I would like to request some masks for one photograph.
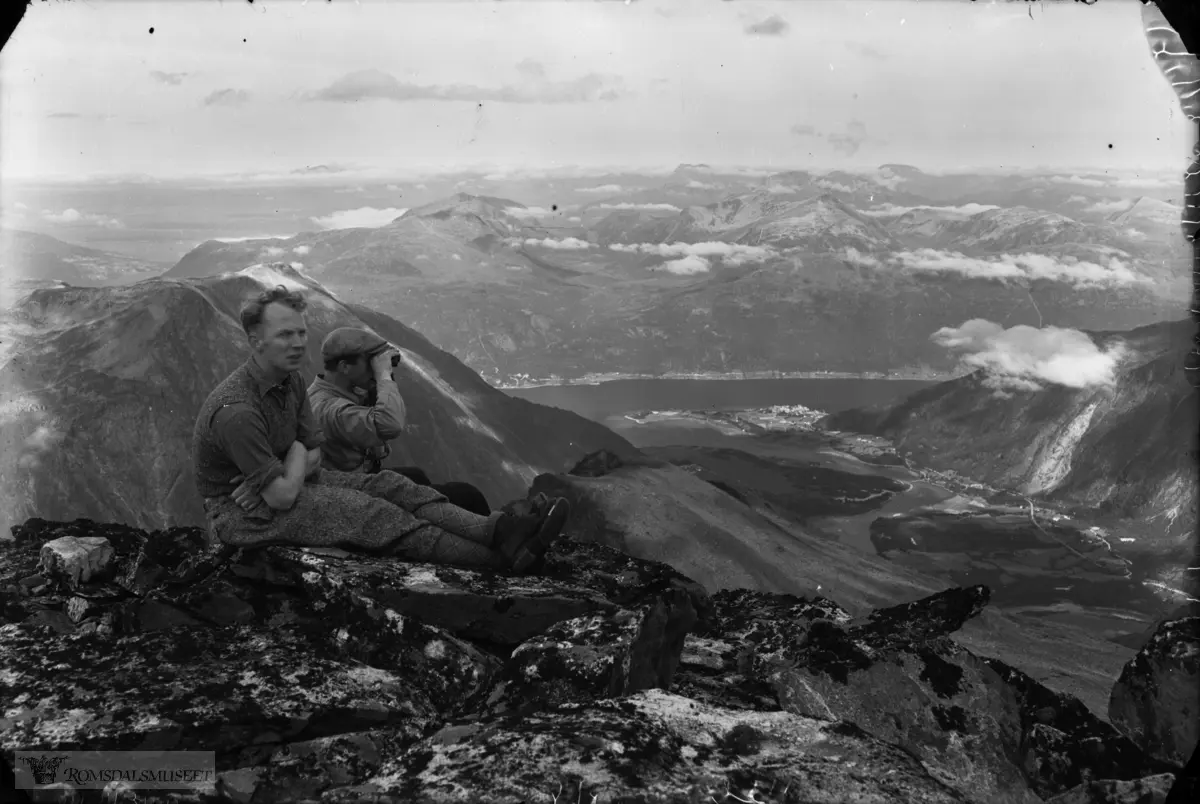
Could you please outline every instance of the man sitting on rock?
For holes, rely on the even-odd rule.
[[[321,447],[323,468],[353,473],[381,471],[381,461],[390,454],[389,441],[403,434],[406,417],[405,403],[393,376],[393,361],[403,355],[380,336],[364,329],[345,327],[331,331],[322,344],[323,373],[318,374],[308,388],[309,403],[326,439]],[[453,505],[486,516],[492,512],[486,498],[474,485],[462,482],[433,484],[423,470],[417,467],[389,467],[420,485],[429,486],[443,493]]]
[[[566,521],[567,501],[513,501],[510,508],[484,517],[451,505],[442,493],[386,469],[375,474],[353,474],[320,468],[323,433],[313,414],[299,373],[308,346],[303,295],[280,286],[260,294],[241,310],[241,322],[253,354],[214,389],[200,408],[193,435],[193,457],[197,487],[204,500],[210,534],[223,543],[246,547],[274,544],[357,547],[414,561],[524,572],[539,561]]]

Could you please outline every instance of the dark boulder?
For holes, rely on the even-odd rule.
[[[1135,743],[1154,756],[1178,768],[1184,765],[1195,751],[1200,733],[1200,617],[1189,616],[1160,622],[1151,637],[1125,666],[1112,692],[1109,707],[1110,720]]]

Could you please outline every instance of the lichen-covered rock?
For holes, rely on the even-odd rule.
[[[1047,800],[1047,804],[1165,804],[1169,792],[1175,778],[1173,774],[1166,773],[1133,780],[1114,780],[1106,779],[1084,783]]]
[[[40,556],[40,568],[48,578],[60,582],[73,589],[91,581],[106,578],[112,569],[115,553],[113,546],[104,537],[84,537],[64,536],[42,545]]]
[[[259,804],[289,804],[304,800],[316,800],[326,790],[360,782],[376,773],[385,759],[399,754],[410,741],[404,729],[381,729],[336,735],[283,745],[274,750],[262,764],[238,768],[218,774],[217,793],[231,800]]]
[[[591,700],[624,696],[655,687],[666,689],[671,684],[687,633],[697,620],[696,612],[686,601],[663,599],[633,610],[621,609],[612,614],[602,614],[562,621],[517,647],[511,655],[504,687],[493,695],[489,712],[496,714],[542,708],[572,701]]]
[[[402,728],[415,740],[436,717],[436,708],[427,695],[399,667],[388,669],[339,662],[333,651],[291,630],[185,628],[110,639],[91,635],[50,638],[41,630],[10,624],[0,627],[0,700],[7,702],[0,718],[0,745],[4,750],[48,748],[68,750],[214,750],[222,767],[240,767],[288,742],[388,726]]]
[[[1195,750],[1200,732],[1200,616],[1161,621],[1151,637],[1125,666],[1112,692],[1109,707],[1109,718],[1123,733],[1152,755],[1177,767],[1183,766]]]
[[[852,724],[816,721],[783,712],[759,713],[698,705],[690,699],[653,689],[622,699],[577,704],[483,723],[451,724],[389,761],[366,784],[326,791],[322,802],[372,801],[421,804],[486,801],[497,804],[537,801],[671,803],[741,800],[793,804],[844,804],[856,802],[961,802],[967,799],[935,779],[906,751],[873,738]]]
[[[851,721],[875,737],[900,746],[919,758],[933,777],[956,790],[969,802],[1039,802],[1008,752],[1021,741],[1020,720],[1015,696],[986,664],[946,637],[984,607],[989,591],[983,586],[948,591],[854,620],[829,601],[756,594],[742,590],[714,595],[715,621],[700,637],[690,638],[673,691],[712,703],[730,699],[736,689],[745,708],[770,711],[780,709],[810,718]]]
[[[544,570],[535,576],[511,576],[430,564],[409,564],[391,559],[345,553],[337,558],[311,550],[272,547],[246,554],[242,562],[231,565],[232,575],[259,585],[287,586],[319,600],[348,589],[400,614],[417,616],[424,622],[441,627],[464,638],[514,647],[562,620],[598,613],[614,613],[616,609],[668,597],[691,600],[693,608],[703,608],[707,597],[703,589],[665,565],[634,559],[605,546],[561,541],[547,557]]]
[[[1021,671],[997,659],[984,660],[1016,694],[1020,710],[1022,738],[1017,754],[1034,790],[1047,799],[1089,780],[1133,780],[1174,770],[1171,766],[1154,758],[1110,724],[1099,719],[1077,699],[1051,690]]]
[[[331,801],[516,801],[672,802],[752,800],[767,802],[916,801],[1031,802],[1095,780],[1132,780],[1169,770],[1067,696],[1056,695],[1007,665],[979,658],[947,638],[989,601],[986,587],[952,589],[858,617],[831,600],[725,589],[710,599],[702,587],[663,563],[638,559],[600,544],[560,539],[535,577],[470,571],[322,548],[233,549],[210,543],[202,530],[181,528],[146,533],[122,526],[30,520],[0,552],[0,748],[215,749],[223,797],[240,802]],[[106,538],[115,552],[106,573],[68,588],[37,573],[42,540]]]

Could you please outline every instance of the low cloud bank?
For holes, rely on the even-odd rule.
[[[869,267],[877,268],[881,266],[881,261],[877,258],[869,254],[862,253],[852,247],[847,247],[845,251],[845,259],[854,264]]]
[[[850,186],[825,179],[819,179],[813,183],[818,187],[828,190],[847,193],[854,192],[854,188]]]
[[[890,262],[906,270],[936,273],[956,273],[970,277],[1004,280],[1009,279],[1043,279],[1070,283],[1082,286],[1126,286],[1149,280],[1133,271],[1116,257],[1111,258],[1106,265],[1066,256],[1060,258],[1037,254],[1003,255],[996,258],[982,258],[970,257],[957,252],[924,248],[911,251],[900,252],[890,257]]]
[[[1132,206],[1132,202],[1122,199],[1109,200],[1097,201],[1089,205],[1088,211],[1100,213],[1112,213],[1124,211],[1128,209]]]
[[[55,212],[51,210],[42,210],[42,217],[48,222],[61,225],[80,226],[97,226],[105,228],[123,228],[124,224],[115,218],[98,214],[80,212],[72,207],[59,212]]]
[[[233,237],[227,237],[211,238],[214,240],[225,243],[233,243],[244,242],[254,240],[284,240],[289,239],[294,235],[253,235],[255,236]]]
[[[385,208],[362,207],[355,209],[337,211],[327,216],[310,218],[313,222],[325,229],[362,228],[377,228],[388,224],[408,210],[404,208]]]
[[[599,186],[580,188],[576,188],[575,192],[591,194],[614,194],[626,191],[622,186],[614,184],[608,184]]]
[[[767,247],[751,246],[721,242],[687,243],[677,242],[670,244],[649,243],[631,244],[612,244],[609,248],[617,252],[649,254],[672,259],[660,265],[651,267],[650,270],[661,270],[680,275],[691,275],[710,271],[712,259],[719,259],[727,266],[737,266],[754,262],[761,262],[775,255],[775,250]]]
[[[613,204],[611,203],[597,204],[594,208],[603,209],[630,210],[645,210],[680,211],[679,207],[665,203],[636,203],[622,202]]]
[[[1007,329],[986,319],[971,319],[956,327],[943,327],[931,336],[932,342],[961,354],[961,363],[966,367],[987,372],[985,384],[1003,395],[1010,391],[1040,391],[1048,383],[1077,389],[1111,386],[1115,380],[1115,370],[1124,350],[1119,346],[1103,352],[1086,334],[1077,330],[1053,327],[1037,328],[1021,325]]]
[[[528,238],[523,241],[525,245],[554,249],[567,250],[582,250],[592,248],[593,244],[587,241],[576,238],[569,237],[564,239],[558,240],[550,238],[539,239],[535,238]]]

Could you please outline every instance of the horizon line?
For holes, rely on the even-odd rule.
[[[276,181],[303,183],[355,181],[417,181],[451,177],[473,176],[494,182],[532,178],[586,178],[609,175],[667,175],[682,170],[763,178],[791,172],[802,172],[818,175],[839,172],[851,174],[875,174],[890,166],[914,169],[929,176],[985,174],[1018,175],[1058,174],[1101,175],[1176,175],[1182,180],[1189,166],[1144,168],[1118,168],[1093,165],[1051,166],[958,165],[945,167],[925,167],[907,162],[889,161],[874,165],[830,166],[767,164],[723,164],[707,162],[679,162],[672,165],[551,165],[537,166],[473,165],[434,167],[328,167],[322,165],[276,171],[235,171],[216,173],[154,174],[135,172],[23,175],[0,172],[0,184],[142,183],[205,182],[230,183]]]

